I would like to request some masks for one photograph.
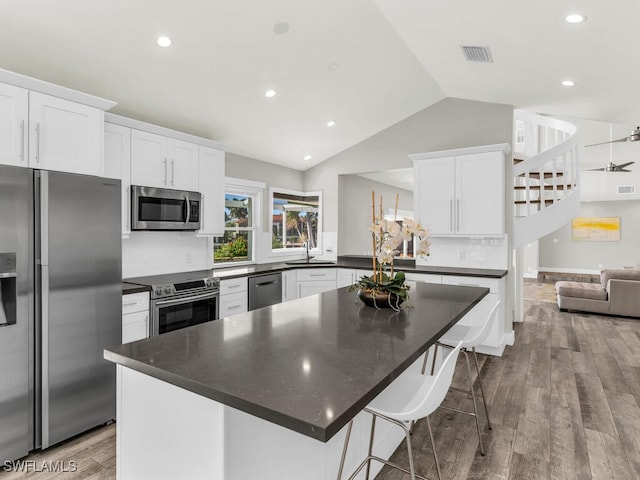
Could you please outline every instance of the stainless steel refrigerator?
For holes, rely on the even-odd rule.
[[[103,348],[121,343],[121,274],[120,181],[116,180],[6,166],[0,166],[0,463],[22,457],[35,448],[45,448],[115,418],[115,367],[103,359]]]

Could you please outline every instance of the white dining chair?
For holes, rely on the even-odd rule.
[[[487,338],[501,302],[501,301],[488,301],[478,305],[478,312],[471,311],[468,315],[483,315],[484,319],[471,325],[456,324],[441,337],[435,345],[435,349],[442,345],[451,348],[461,343],[461,351],[465,355],[469,384],[469,390],[471,394],[474,412],[470,412],[443,405],[439,406],[441,408],[475,417],[476,428],[478,433],[480,453],[485,455],[480,426],[476,398],[468,351],[470,350],[473,355],[480,391],[484,406],[488,430],[492,429],[489,412],[482,383],[479,365],[476,352],[476,347],[480,346]],[[427,357],[426,354],[422,371],[424,375],[426,367]],[[453,386],[449,388],[459,390]],[[432,362],[432,372],[434,367]]]
[[[364,410],[372,415],[372,419],[368,451],[368,455],[348,479],[353,480],[366,465],[366,479],[369,479],[370,463],[374,460],[409,474],[412,480],[420,479],[427,480],[423,476],[416,474],[413,459],[410,426],[414,422],[423,418],[426,420],[434,457],[438,478],[442,478],[429,417],[443,401],[451,384],[459,352],[463,343],[460,343],[451,350],[440,349],[442,360],[438,362],[440,366],[435,375],[426,375],[413,371],[406,371],[396,379],[371,402]],[[403,467],[374,455],[372,451],[375,431],[376,418],[380,418],[399,426],[405,431],[405,435],[409,460],[409,470]],[[349,423],[337,478],[341,479],[350,437],[353,420]],[[446,351],[450,352],[444,357]]]

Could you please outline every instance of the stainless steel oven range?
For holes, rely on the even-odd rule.
[[[197,271],[192,272],[127,279],[127,282],[145,285],[151,287],[150,324],[150,335],[157,335],[214,320],[219,318],[219,279],[212,277],[210,271]]]

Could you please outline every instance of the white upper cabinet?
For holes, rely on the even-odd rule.
[[[410,155],[414,162],[414,179],[415,208],[420,223],[428,227],[432,235],[500,235],[505,233],[505,154],[508,150],[508,145],[495,145],[473,149]]]
[[[36,92],[29,92],[29,167],[90,175],[103,175],[103,156],[104,112],[96,108]]]
[[[130,179],[131,139],[131,129],[118,125],[109,123],[105,123],[105,129],[104,140],[105,144],[104,163],[104,177],[117,178],[121,179],[122,197],[121,207],[122,209],[122,235],[129,235],[131,231],[130,227],[131,209]]]
[[[201,229],[198,234],[205,235],[222,235],[224,232],[224,205],[225,151],[203,146],[199,146],[199,182],[198,191],[202,194],[201,217]]]
[[[22,88],[0,83],[0,164],[20,166],[28,166],[27,140],[28,120],[28,91]]]
[[[132,129],[131,138],[131,184],[192,191],[198,191],[198,145],[151,133]]]

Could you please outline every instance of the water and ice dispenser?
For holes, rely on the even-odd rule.
[[[16,283],[17,278],[16,271],[16,252],[11,253],[0,253],[0,327],[15,324],[16,320],[17,286]]]

